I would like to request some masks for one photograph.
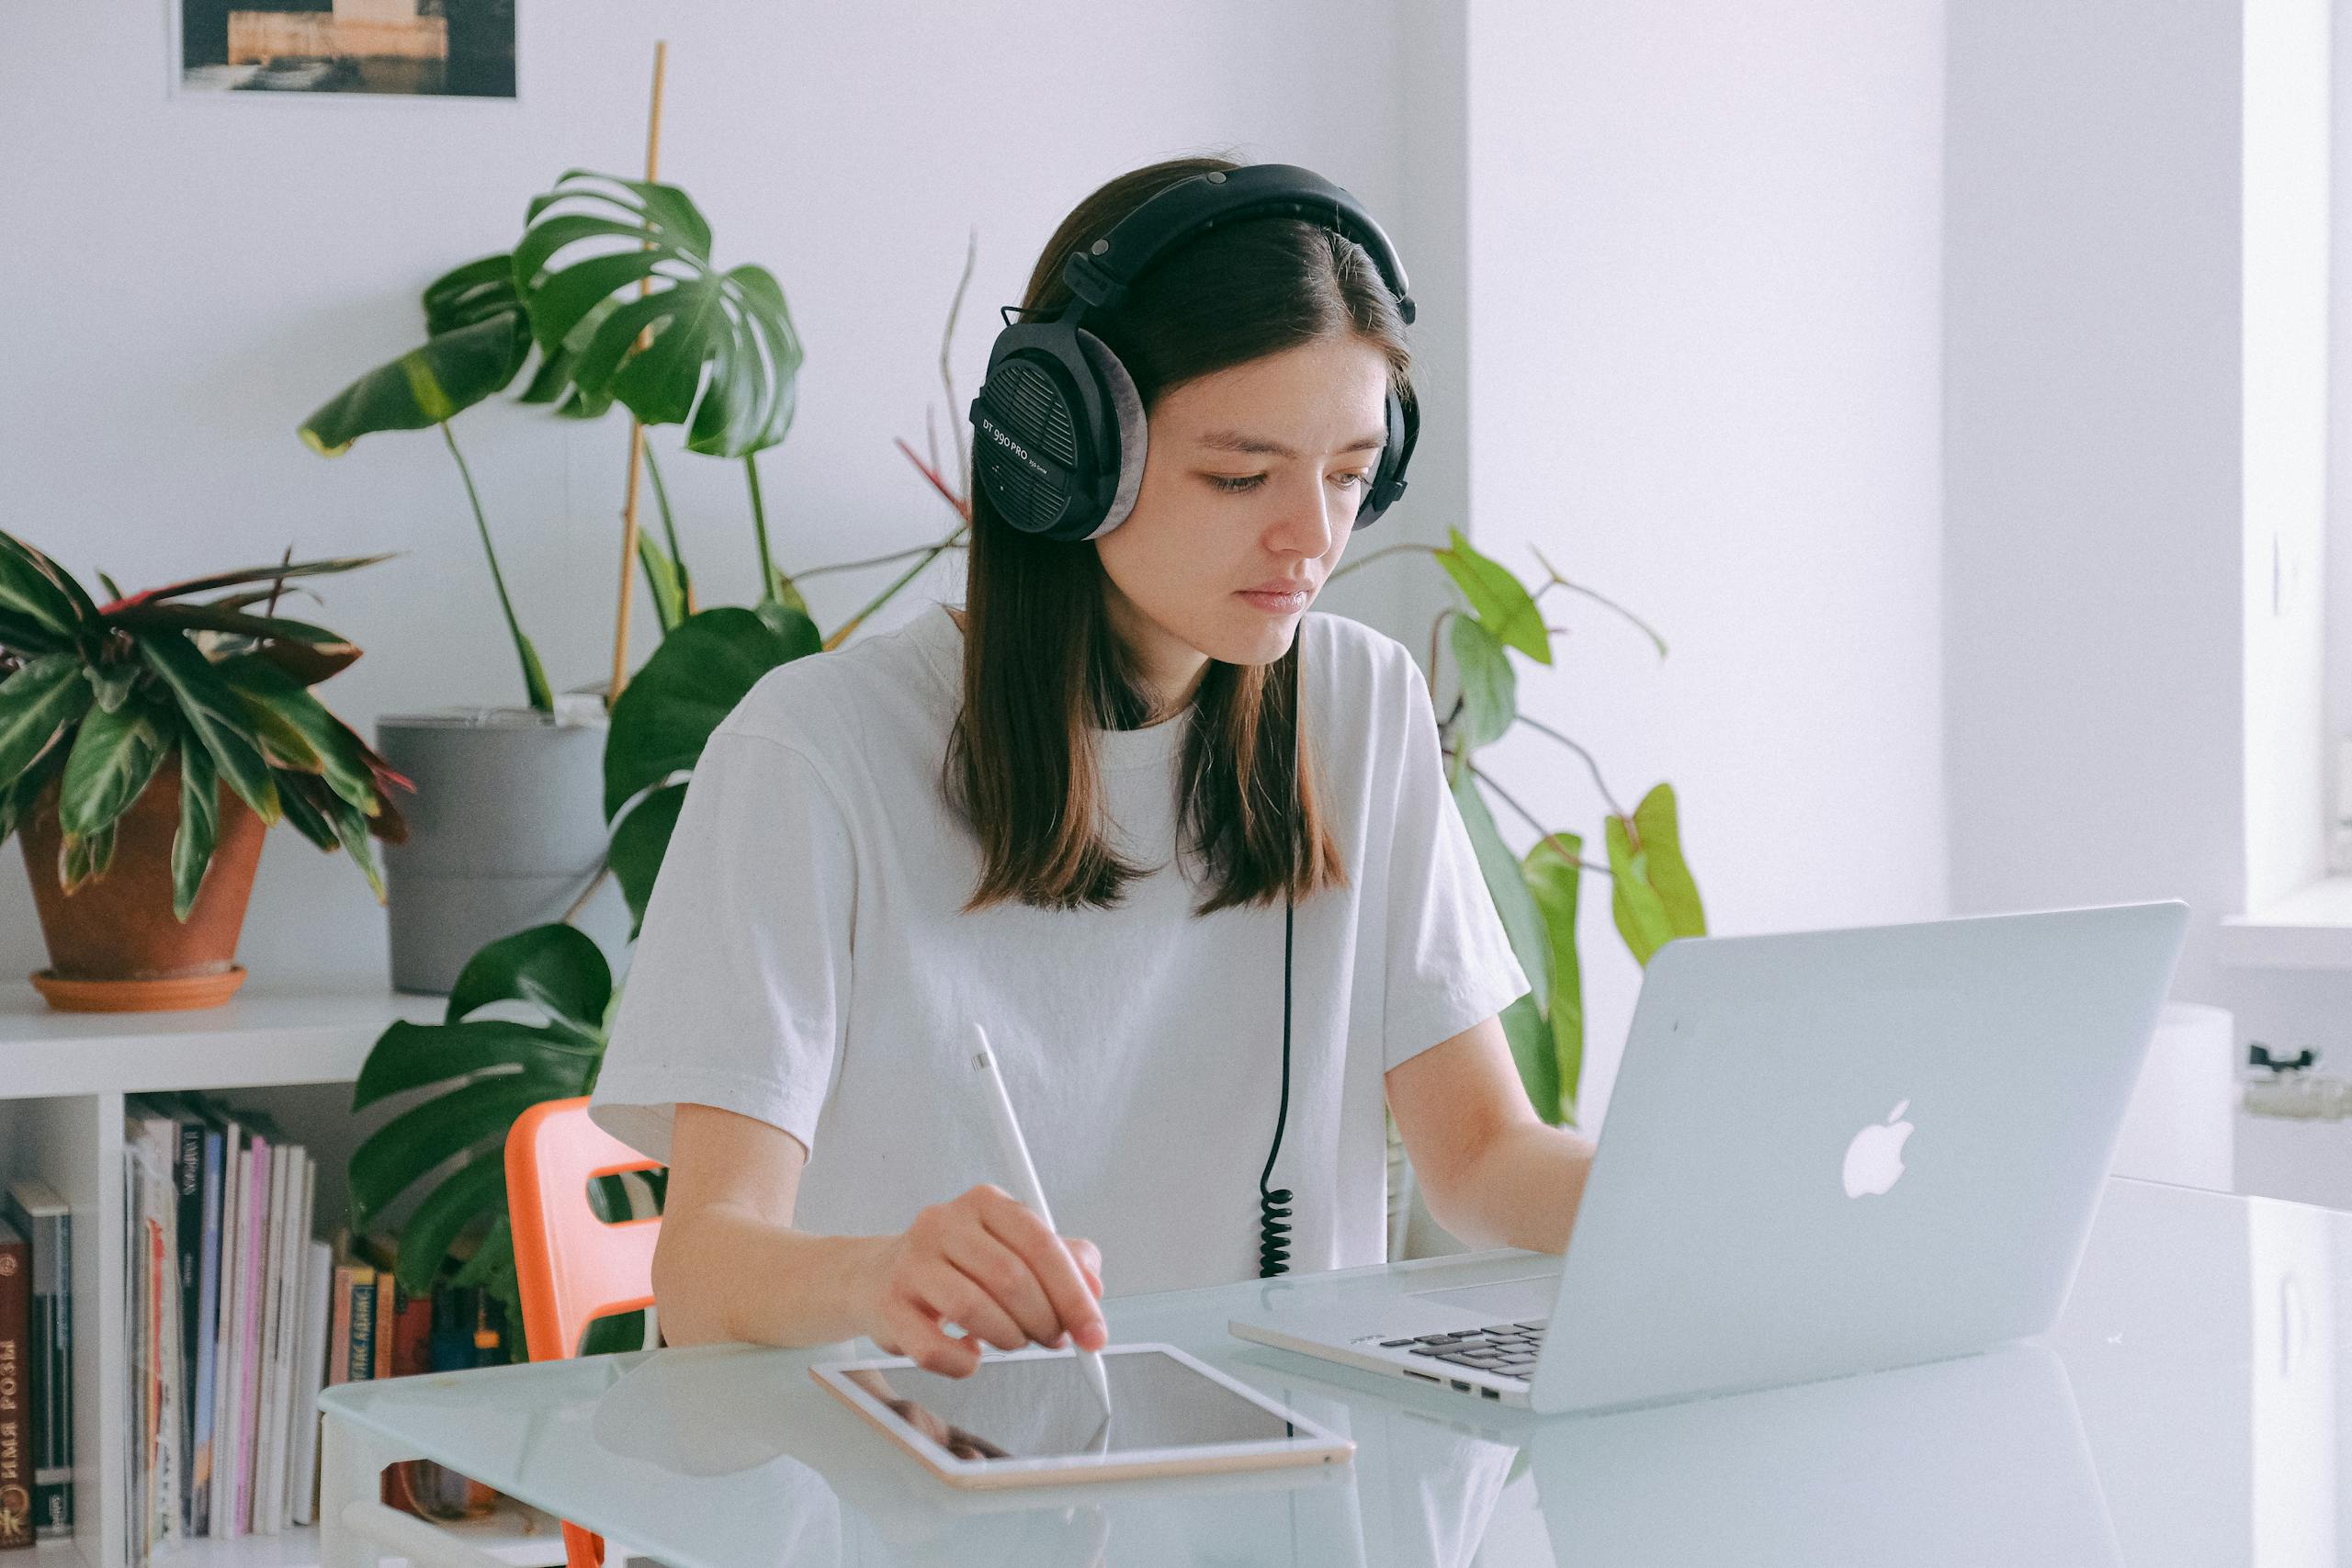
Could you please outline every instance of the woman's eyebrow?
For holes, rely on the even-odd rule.
[[[1246,454],[1269,454],[1294,460],[1300,455],[1280,443],[1234,431],[1216,431],[1200,436],[1196,445],[1214,449]],[[1360,437],[1340,450],[1341,454],[1379,449],[1385,446],[1385,435],[1379,433]]]

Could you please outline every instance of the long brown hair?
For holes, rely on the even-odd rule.
[[[1049,541],[1012,526],[975,486],[967,580],[963,700],[942,781],[982,845],[982,874],[967,912],[1009,899],[1051,908],[1116,906],[1128,879],[1148,872],[1119,858],[1101,833],[1102,792],[1091,730],[1136,728],[1150,706],[1104,604],[1108,580],[1091,544]],[[1307,343],[1352,333],[1384,350],[1400,394],[1410,397],[1404,325],[1374,262],[1359,244],[1300,219],[1270,216],[1220,227],[1180,243],[1142,275],[1117,310],[1090,311],[1086,324],[1130,370],[1147,412],[1177,385]],[[1299,693],[1299,642],[1262,667],[1211,660],[1196,690],[1179,783],[1179,838],[1214,886],[1195,915],[1346,884],[1345,867],[1318,806]],[[1186,157],[1147,166],[1108,181],[1065,218],[1038,260],[1023,300],[1023,315],[1056,312],[1071,296],[1061,276],[1068,258],[1159,191],[1194,174],[1240,166],[1219,157]]]

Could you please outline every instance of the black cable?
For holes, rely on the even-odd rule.
[[[1285,1127],[1290,1084],[1293,933],[1294,927],[1292,897],[1286,890],[1283,1031],[1282,1082],[1277,1127],[1260,1181],[1261,1211],[1260,1278],[1286,1274],[1288,1268],[1292,1190],[1268,1188]]]

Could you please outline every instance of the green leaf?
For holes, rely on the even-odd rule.
[[[463,1233],[486,1213],[503,1211],[505,1193],[503,1136],[496,1147],[480,1152],[432,1190],[418,1205],[402,1229],[395,1260],[398,1282],[413,1295],[428,1292],[442,1263]]]
[[[110,867],[116,839],[115,827],[111,824],[87,836],[65,834],[60,846],[60,886],[69,896],[76,891],[87,881],[102,876]]]
[[[252,583],[275,583],[280,580],[344,572],[392,558],[391,553],[360,557],[324,558],[311,561],[274,563],[266,566],[242,569],[177,581],[127,596],[118,595],[119,603],[108,608],[110,615],[123,610],[220,589]]]
[[[136,662],[109,662],[84,665],[83,672],[91,684],[96,708],[109,714],[120,711],[128,701],[142,669]]]
[[[1479,621],[1498,639],[1547,666],[1552,662],[1549,635],[1538,608],[1529,592],[1509,570],[1474,549],[1458,529],[1449,529],[1449,547],[1436,552],[1437,558],[1465,596]]]
[[[100,624],[96,608],[76,581],[39,549],[4,531],[0,531],[0,609],[62,644],[77,644],[96,632]]]
[[[522,311],[511,309],[432,336],[422,346],[365,374],[322,406],[298,428],[304,442],[322,456],[340,456],[360,436],[380,431],[430,428],[497,393],[513,381],[529,354],[530,338]]]
[[[646,424],[687,423],[689,450],[735,457],[777,444],[788,429],[802,348],[774,276],[753,265],[721,271],[711,263],[709,227],[684,190],[574,169],[529,205],[528,228],[514,253],[514,279],[531,319],[531,332],[548,358],[528,395],[543,401],[557,396],[549,371],[558,355],[582,404],[600,408],[616,400]],[[581,330],[602,312],[585,344]]]
[[[379,793],[367,756],[350,729],[339,723],[308,686],[263,656],[248,654],[231,658],[218,666],[222,678],[243,701],[245,710],[257,723],[265,713],[297,739],[315,765],[303,770],[321,772],[334,794],[363,816],[374,816],[380,808]]]
[[[1500,1021],[1530,1104],[1544,1122],[1558,1125],[1562,1100],[1558,1060],[1550,1028],[1536,1007],[1532,991],[1514,1000],[1501,1012]]]
[[[573,926],[559,922],[529,928],[492,942],[473,955],[461,971],[449,996],[446,1020],[454,1024],[474,1010],[498,1001],[521,1000],[540,1008],[553,1020],[592,1035],[598,1029],[612,990],[610,967],[594,940]]]
[[[1670,787],[1661,783],[1635,807],[1630,834],[1625,818],[1611,815],[1606,825],[1613,886],[1612,910],[1619,930],[1639,964],[1645,965],[1659,947],[1678,937],[1705,935],[1705,924],[1697,889],[1681,854],[1674,799]]]
[[[1455,783],[1453,793],[1485,880],[1511,946],[1540,1005],[1549,995],[1548,937],[1540,910],[1517,860],[1506,846],[1473,777],[1465,772]]]
[[[661,785],[643,796],[613,830],[605,860],[619,882],[632,915],[631,939],[637,937],[685,795],[684,784]]]
[[[311,775],[296,773],[281,773],[276,775],[279,782],[278,794],[284,819],[321,851],[332,852],[340,847],[340,838],[323,807],[325,790]]]
[[[1679,841],[1677,803],[1671,785],[1660,782],[1637,806],[1633,818],[1645,861],[1648,883],[1657,892],[1675,936],[1703,936],[1707,930],[1698,888],[1686,864]]]
[[[1605,824],[1607,851],[1612,875],[1612,913],[1617,928],[1638,964],[1645,966],[1653,953],[1676,935],[1661,898],[1649,882],[1646,853],[1634,848],[1626,829],[1626,818],[1611,813]]]
[[[255,738],[246,727],[238,699],[218,671],[186,637],[176,632],[142,630],[133,634],[143,658],[176,697],[183,718],[201,740],[232,790],[266,823],[277,822],[282,813],[276,784]]]
[[[770,593],[763,598],[763,604],[779,604],[804,617],[809,616],[808,607],[800,591],[781,568],[774,570],[774,581]],[[783,632],[786,629],[785,624],[777,620],[770,620],[771,628]]]
[[[362,812],[344,799],[329,794],[320,804],[345,853],[360,868],[379,905],[387,902],[387,892],[381,871],[368,839],[368,819]]]
[[[0,842],[4,840],[17,829],[31,811],[49,783],[62,773],[65,755],[63,748],[52,748],[35,761],[11,782],[0,782]]]
[[[183,727],[179,745],[181,799],[180,819],[172,848],[175,918],[185,922],[198,897],[217,841],[219,807],[217,769],[209,751],[192,732]]]
[[[787,631],[780,634],[762,615],[735,606],[707,609],[686,619],[668,636],[627,686],[613,709],[605,753],[605,811],[609,822],[641,791],[666,782],[673,773],[691,770],[712,731],[758,680],[777,666],[818,650],[822,641],[806,617],[785,614]]]
[[[1516,720],[1516,677],[1504,647],[1480,621],[1456,615],[1451,620],[1449,634],[1464,705],[1454,739],[1457,755],[1461,757],[1500,738]]]
[[[1584,1042],[1584,1015],[1577,931],[1583,843],[1577,835],[1555,831],[1532,847],[1522,863],[1523,873],[1542,915],[1548,937],[1549,1001],[1546,1010],[1551,1077],[1557,1093],[1554,1101],[1537,1103],[1546,1121],[1575,1122]]]
[[[0,783],[12,782],[54,743],[69,726],[79,722],[93,704],[93,694],[78,657],[70,653],[54,653],[32,659],[0,683]]]
[[[450,1159],[492,1138],[503,1138],[515,1118],[534,1104],[566,1094],[566,1083],[553,1075],[537,1072],[499,1074],[476,1080],[401,1114],[361,1143],[351,1156],[348,1168],[354,1226],[363,1226],[420,1179]]]
[[[662,631],[666,637],[685,617],[684,581],[673,560],[649,532],[640,531],[638,537],[639,561]]]
[[[452,269],[426,285],[421,298],[428,337],[437,335],[520,309],[520,299],[514,286],[511,255],[502,253],[482,257]]]
[[[165,732],[154,713],[142,705],[107,712],[101,709],[91,712],[83,722],[68,757],[61,795],[60,821],[64,832],[90,836],[115,822],[146,787],[167,751]]]
[[[573,1032],[502,1018],[438,1024],[396,1021],[376,1039],[354,1088],[351,1108],[355,1112],[391,1095],[499,1068],[515,1068],[540,1076],[585,1080],[593,1069],[601,1047],[582,1042]]]

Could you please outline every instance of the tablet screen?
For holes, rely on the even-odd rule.
[[[972,1374],[959,1380],[907,1366],[842,1373],[960,1460],[1038,1459],[1281,1440],[1298,1435],[1291,1423],[1159,1350],[1109,1352],[1102,1357],[1114,1407],[1108,1419],[1075,1357],[1064,1356],[984,1359]]]

